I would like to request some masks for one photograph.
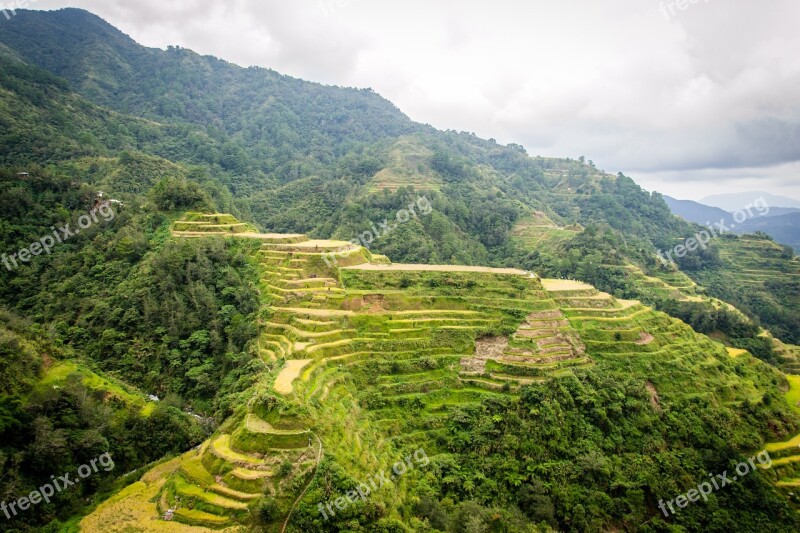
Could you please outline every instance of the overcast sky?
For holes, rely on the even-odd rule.
[[[258,65],[301,78],[336,85],[371,87],[397,105],[413,119],[443,129],[473,131],[482,137],[523,144],[532,155],[586,157],[608,172],[624,171],[648,189],[692,200],[716,193],[758,190],[800,198],[800,3],[795,0],[679,0],[401,0],[97,0],[31,0],[30,8],[81,7],[96,13],[144,45],[162,48],[174,44],[245,66]]]

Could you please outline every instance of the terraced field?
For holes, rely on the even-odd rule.
[[[648,377],[655,409],[660,401],[688,394],[678,383],[688,380],[730,402],[760,395],[756,387],[742,380],[734,384],[705,383],[699,369],[729,366],[734,359],[721,344],[699,335],[684,324],[635,301],[620,301],[583,283],[566,280],[543,280],[532,273],[514,269],[386,264],[385,258],[374,259],[367,250],[354,247],[334,265],[325,260],[328,252],[343,245],[335,241],[312,241],[296,235],[251,235],[211,227],[207,234],[257,239],[262,243],[256,258],[262,266],[262,331],[257,351],[269,369],[248,394],[248,400],[205,444],[145,477],[151,480],[130,487],[83,521],[86,528],[128,501],[137,511],[114,519],[117,530],[142,531],[145,523],[164,528],[166,512],[187,531],[227,528],[250,523],[253,511],[265,497],[274,501],[279,511],[268,530],[281,531],[316,472],[321,451],[361,478],[422,447],[431,456],[446,452],[445,429],[453,408],[516,395],[522,386],[574,373],[587,372],[601,364],[625,374],[632,366],[653,368]],[[198,237],[198,231],[184,232],[185,223],[213,217],[234,226],[239,223],[225,215],[191,216],[175,225],[176,237]],[[381,496],[389,509],[403,501],[405,485],[400,482],[394,493]],[[737,354],[736,360],[752,360],[748,354]]]
[[[430,169],[430,163],[433,153],[424,143],[413,136],[400,138],[392,147],[389,153],[388,165],[374,176],[372,182],[372,191],[388,190],[394,192],[401,187],[413,186],[416,191],[439,190],[442,183],[442,179]]]
[[[724,265],[722,269],[695,272],[696,281],[683,272],[673,267],[653,268],[649,274],[634,264],[617,265],[607,264],[602,266],[605,270],[618,272],[629,281],[633,292],[639,297],[651,303],[660,301],[683,302],[700,305],[710,310],[723,309],[736,313],[743,321],[752,323],[751,319],[730,303],[715,297],[709,293],[724,295],[732,301],[736,301],[736,293],[729,290],[740,285],[740,281],[747,286],[747,298],[758,297],[761,309],[774,303],[772,311],[782,308],[796,311],[795,316],[800,313],[800,262],[797,258],[789,259],[781,246],[769,240],[746,236],[742,237],[727,236],[715,241]],[[513,241],[524,250],[537,251],[545,255],[556,256],[563,253],[565,245],[583,229],[577,227],[559,228],[544,213],[535,212],[516,224],[512,232]],[[783,372],[800,374],[800,347],[782,342],[765,329],[761,335],[772,339],[773,350]],[[729,339],[723,332],[715,332],[711,336],[728,344]]]
[[[578,226],[572,226],[565,228],[559,227],[542,212],[536,212],[516,224],[511,233],[511,238],[525,250],[554,250],[567,242],[583,230]]]
[[[222,235],[252,233],[257,232],[256,228],[250,224],[240,223],[235,217],[225,214],[209,214],[191,213],[185,217],[180,221],[176,222],[173,228],[176,234],[187,236],[204,236],[217,234]]]
[[[691,275],[712,293],[722,294],[735,305],[757,307],[765,326],[771,333],[785,341],[791,341],[800,327],[797,316],[800,316],[800,259],[792,256],[793,252],[785,249],[773,241],[752,236],[732,237],[726,236],[716,241],[721,261],[719,267],[695,272]],[[776,345],[776,351],[783,351],[793,360],[798,347],[789,347],[788,351],[782,350],[783,346]],[[793,372],[800,367],[795,366]]]
[[[737,267],[737,275],[749,284],[762,286],[767,280],[774,280],[777,274],[795,282],[800,281],[800,263],[797,259],[789,261],[783,260],[784,249],[773,241],[755,238],[741,237],[737,239],[723,239],[724,245],[720,251],[721,258]]]
[[[800,484],[800,433],[785,441],[770,443],[765,446],[765,450],[772,460],[773,477],[777,486],[788,492],[796,491]],[[796,411],[800,413],[800,376],[788,375],[789,388],[786,394],[787,401]]]

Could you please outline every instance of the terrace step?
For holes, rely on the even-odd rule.
[[[204,527],[219,527],[224,526],[230,523],[232,519],[226,516],[221,516],[198,510],[185,508],[179,508],[174,510],[174,520],[183,524]]]
[[[208,486],[215,483],[215,479],[213,475],[208,472],[202,462],[202,458],[198,456],[183,462],[180,468],[180,472],[189,480],[201,486]]]
[[[233,510],[237,511],[246,510],[248,507],[246,503],[229,498],[213,492],[208,492],[201,487],[193,484],[178,476],[175,481],[176,483],[176,493],[186,498],[191,498],[200,500],[214,507],[220,508],[223,510]]]
[[[327,283],[338,284],[337,280],[333,278],[306,278],[302,279],[292,280],[289,284],[293,285],[297,284],[312,283],[323,283],[323,284]]]
[[[208,486],[208,490],[226,497],[243,502],[247,502],[261,498],[264,494],[256,493],[248,493],[235,490],[216,483]]]
[[[274,472],[270,470],[254,470],[241,467],[236,467],[229,473],[233,476],[239,479],[247,481],[258,480],[275,476]]]
[[[209,448],[212,454],[234,465],[249,468],[263,466],[266,464],[264,460],[259,458],[234,451],[230,446],[231,434],[222,434],[213,441]]]
[[[292,430],[274,428],[272,425],[260,418],[253,412],[247,414],[245,425],[249,432],[263,434],[286,435],[299,435],[308,434],[308,430],[302,429],[290,429]]]

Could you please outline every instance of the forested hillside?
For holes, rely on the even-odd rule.
[[[0,255],[0,502],[26,493],[51,474],[66,472],[107,450],[115,458],[116,469],[16,520],[14,528],[70,531],[96,504],[140,476],[147,464],[170,458],[124,493],[150,514],[185,498],[195,505],[183,523],[276,528],[302,490],[325,500],[345,494],[372,470],[423,445],[432,454],[431,470],[411,477],[397,492],[323,523],[311,498],[297,504],[292,527],[304,531],[504,531],[693,530],[697,528],[791,531],[798,529],[789,488],[776,489],[770,481],[793,482],[792,468],[757,475],[715,500],[714,519],[702,508],[661,520],[653,499],[677,495],[695,476],[722,469],[771,440],[790,438],[799,423],[783,371],[800,373],[800,269],[794,252],[761,235],[721,238],[668,266],[656,257],[701,229],[673,216],[660,194],[643,191],[629,176],[607,174],[585,160],[543,157],[462,132],[441,131],[413,122],[374,91],[323,86],[258,68],[244,68],[183,49],[146,49],[89,12],[68,9],[50,12],[22,11],[0,26]],[[19,251],[101,207],[111,214],[25,262]],[[271,390],[279,375],[296,361],[314,360],[287,395]],[[567,289],[521,277],[518,270],[593,284]],[[114,498],[83,523],[106,524],[128,500]],[[440,272],[391,270],[388,262],[450,265]],[[308,449],[310,431],[325,450],[316,471]],[[480,265],[513,269],[488,275],[451,265]],[[276,440],[293,444],[274,457],[262,457]],[[473,355],[482,363],[478,370],[460,366]],[[375,456],[354,454],[373,445]]]

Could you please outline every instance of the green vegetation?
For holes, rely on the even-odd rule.
[[[191,446],[203,439],[203,431],[193,418],[183,413],[169,402],[148,402],[145,395],[131,386],[89,368],[83,362],[67,359],[72,352],[69,347],[60,346],[60,341],[50,332],[25,322],[6,311],[0,311],[4,320],[0,327],[0,352],[4,376],[0,399],[0,466],[4,475],[0,480],[0,493],[5,502],[24,495],[50,481],[50,476],[70,473],[74,477],[78,467],[108,452],[114,461],[114,470],[98,472],[76,487],[59,493],[49,502],[38,505],[35,513],[22,513],[15,521],[15,527],[24,530],[53,521],[66,520],[86,510],[86,500],[96,493],[107,494],[118,488],[123,474]],[[15,359],[14,355],[23,355],[24,359]]]
[[[774,337],[793,340],[798,329],[795,323],[800,303],[797,291],[793,291],[793,277],[797,271],[797,258],[769,239],[731,236],[726,236],[712,243],[707,256],[718,258],[701,268],[696,266],[685,273],[672,266],[664,265],[652,258],[638,264],[635,254],[620,253],[626,246],[607,228],[592,226],[578,232],[549,226],[540,219],[530,223],[521,223],[515,230],[514,242],[519,248],[536,247],[532,253],[520,252],[522,264],[542,274],[561,277],[576,277],[625,298],[637,298],[689,324],[698,332],[711,335],[731,346],[747,350],[757,357],[790,372],[795,371],[796,355],[793,348],[763,334],[762,326],[783,333]],[[752,270],[755,263],[761,264],[761,270]]]
[[[800,345],[800,261],[790,248],[781,246],[765,236],[726,237],[719,240],[717,247],[720,261],[710,264],[703,264],[700,268],[689,271],[690,275],[712,294],[759,318],[772,334],[787,342]]]
[[[791,451],[798,428],[796,380],[774,368],[800,374],[797,257],[761,235],[718,239],[708,250],[665,268],[655,256],[698,230],[672,216],[659,195],[645,192],[625,175],[609,175],[580,160],[530,157],[521,146],[501,146],[468,133],[442,132],[414,123],[372,91],[320,86],[261,69],[244,69],[179,48],[146,49],[83,10],[23,11],[0,29],[0,250],[11,255],[111,198],[114,214],[16,269],[0,268],[0,496],[6,501],[108,450],[118,466],[14,522],[17,530],[58,529],[197,531],[228,528],[299,531],[691,531],[704,529],[797,531],[796,456]],[[777,467],[752,476],[665,521],[655,505],[760,449],[772,440]],[[316,504],[337,499],[420,448],[431,460],[325,521]],[[432,208],[378,236],[369,250],[355,246],[331,262],[323,255],[387,222],[425,195]],[[504,270],[460,268],[454,265],[493,265]],[[172,508],[173,522],[159,519]]]
[[[269,291],[262,295],[268,308],[260,353],[271,368],[247,394],[248,399],[206,444],[183,460],[181,467],[164,477],[152,517],[178,505],[190,507],[174,516],[180,523],[213,526],[241,523],[277,531],[299,496],[299,504],[289,518],[291,531],[372,530],[389,525],[419,531],[461,531],[467,514],[475,527],[497,527],[507,531],[602,529],[612,523],[632,530],[647,522],[655,531],[669,527],[653,504],[661,497],[681,493],[684,480],[704,477],[706,471],[721,471],[748,451],[762,447],[766,439],[796,433],[795,415],[780,391],[789,387],[781,373],[743,351],[733,358],[722,345],[696,332],[680,321],[632,301],[620,301],[583,283],[540,279],[523,271],[482,269],[471,273],[457,267],[326,267],[326,278],[318,278],[322,251],[297,256],[257,237],[228,237],[263,243],[256,252]],[[773,486],[771,472],[745,480],[747,490],[715,493],[713,503],[724,515],[693,506],[669,521],[686,529],[713,528],[728,519],[753,530],[767,523],[781,531],[797,528],[795,513]],[[315,504],[334,500],[416,450],[424,450],[431,463],[409,471],[393,485],[325,519]],[[295,360],[312,360],[296,372],[282,396],[269,386]],[[298,285],[296,280],[308,280],[311,290],[277,290]],[[83,522],[99,521],[104,516],[100,510]]]
[[[94,476],[77,490],[62,492],[56,499],[17,519],[15,527],[23,528],[70,517],[87,510],[87,496],[112,490],[115,478],[170,454],[179,453],[202,441],[215,422],[210,418],[199,420],[183,411],[191,408],[209,417],[216,412],[224,419],[238,392],[249,386],[261,366],[251,364],[246,345],[258,335],[254,321],[259,305],[256,289],[257,265],[244,259],[248,251],[240,241],[173,241],[168,239],[170,219],[145,202],[142,207],[117,206],[114,220],[100,222],[12,272],[0,277],[0,293],[8,310],[0,310],[0,374],[1,464],[4,472],[0,486],[4,500],[26,494],[55,475],[68,472],[107,451],[117,465],[112,472]],[[50,170],[32,166],[29,179],[20,182],[8,168],[0,171],[3,250],[18,250],[48,234],[92,208],[97,189]],[[164,398],[159,402],[147,401],[148,393]],[[33,324],[19,318],[19,314],[32,318]]]

